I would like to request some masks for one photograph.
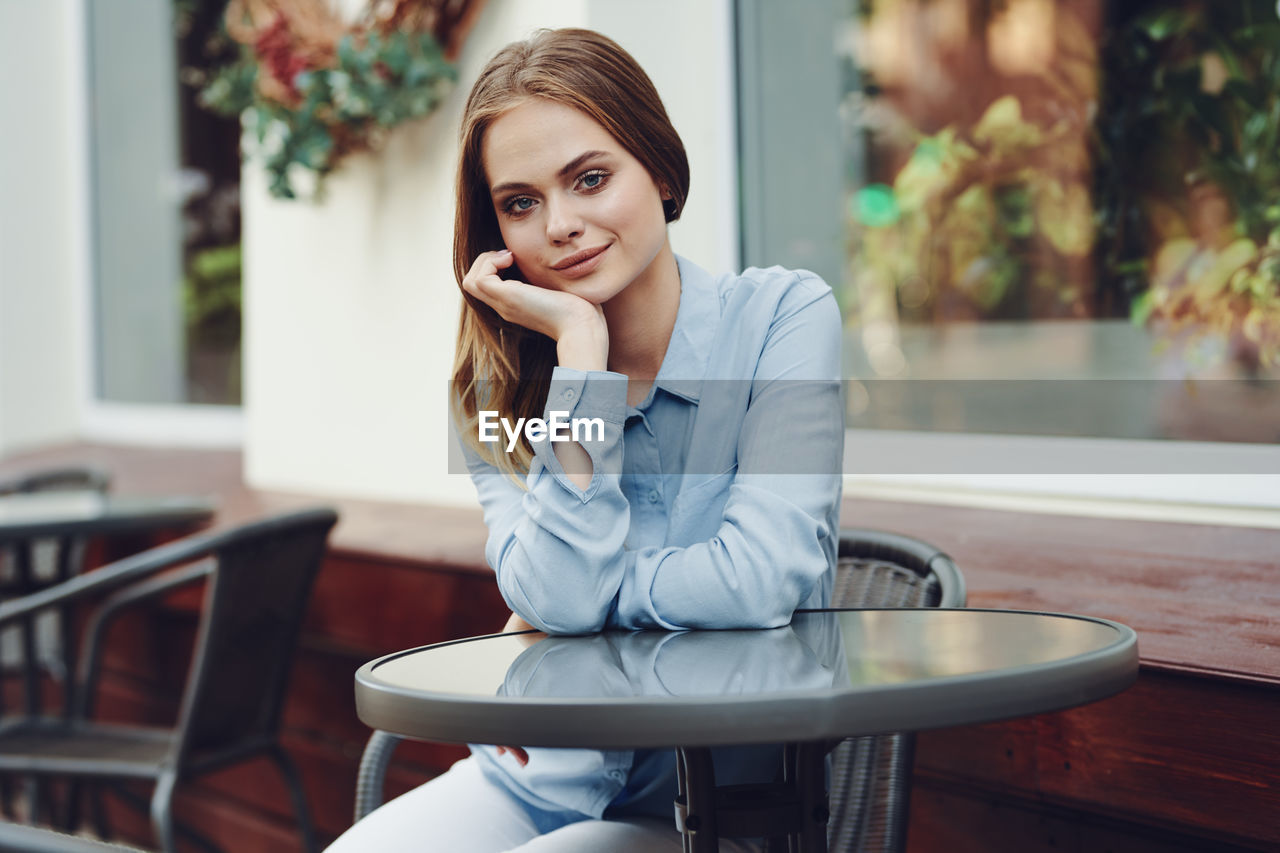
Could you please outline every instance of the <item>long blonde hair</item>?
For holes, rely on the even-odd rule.
[[[665,111],[654,85],[632,56],[607,37],[588,29],[541,30],[529,39],[507,45],[490,60],[471,90],[462,120],[453,257],[458,287],[479,254],[504,248],[482,160],[484,133],[497,118],[526,98],[542,98],[578,109],[606,130],[647,169],[656,184],[672,197],[663,203],[667,222],[675,221],[684,207],[689,185],[689,169],[684,147]],[[453,415],[462,439],[484,459],[512,475],[528,472],[533,450],[523,437],[513,454],[494,444],[480,442],[477,431],[479,409],[495,410],[508,419],[541,417],[556,356],[555,341],[502,319],[491,307],[464,292],[452,380]]]

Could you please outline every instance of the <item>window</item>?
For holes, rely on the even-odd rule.
[[[224,3],[189,0],[141,0],[124,4],[108,0],[89,0],[85,9],[90,114],[89,143],[94,354],[94,398],[110,403],[240,405],[240,247],[238,123],[215,117],[194,104],[203,71],[219,59],[217,39]]]
[[[809,267],[834,285],[846,319],[845,348],[849,425],[875,438],[929,435],[979,442],[992,435],[1119,439],[1110,455],[1079,444],[1072,457],[1096,460],[1076,473],[1276,473],[1280,433],[1280,160],[1280,10],[1272,0],[1213,5],[1182,0],[818,0],[786,5],[746,0],[737,5],[744,262]],[[1020,462],[1009,461],[1010,440],[987,442],[988,452],[933,461],[953,473],[1038,473],[1053,468],[1043,444]],[[908,441],[874,473],[921,473],[920,444]]]

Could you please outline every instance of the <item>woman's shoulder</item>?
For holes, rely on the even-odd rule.
[[[789,315],[814,303],[829,299],[834,307],[834,295],[830,286],[817,274],[805,269],[791,269],[775,265],[767,268],[750,267],[739,273],[728,273],[718,277],[717,284],[724,315],[765,313],[776,319]]]
[[[707,369],[697,371],[708,378],[772,378],[783,373],[796,374],[798,378],[828,378],[839,374],[842,316],[831,288],[812,271],[775,266],[713,276],[690,265],[682,267],[682,312],[672,339],[679,345],[690,344],[701,356]]]

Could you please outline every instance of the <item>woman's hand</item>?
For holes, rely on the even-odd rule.
[[[527,766],[529,759],[528,753],[525,749],[518,747],[497,745],[496,748],[498,755],[510,753],[516,761],[522,767]]]
[[[513,612],[502,629],[503,633],[535,630],[531,624]],[[529,758],[527,751],[520,747],[497,745],[496,749],[499,755],[510,753],[520,766],[527,766]]]
[[[509,633],[535,630],[534,626],[529,623],[513,611],[502,629],[502,633]]]
[[[498,271],[512,267],[514,255],[506,249],[480,254],[462,281],[463,290],[493,308],[503,319],[544,335],[557,342],[558,361],[563,366],[586,370],[604,370],[607,364],[608,346],[608,332],[601,307],[570,293],[501,278]]]

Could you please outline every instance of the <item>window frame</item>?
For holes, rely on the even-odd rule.
[[[1124,502],[1141,515],[1141,506],[1158,507],[1167,514],[1171,505],[1182,505],[1181,520],[1205,517],[1204,507],[1240,507],[1247,522],[1269,527],[1265,510],[1280,509],[1280,446],[1221,442],[1078,438],[850,429],[846,433],[845,489],[848,496],[886,496],[919,501],[942,499],[978,504],[1018,500],[1018,496],[1030,496],[1066,511],[1083,501]],[[775,209],[780,183],[767,156],[769,145],[760,139],[769,124],[763,81],[787,74],[785,35],[796,30],[762,23],[772,7],[768,0],[735,0],[734,86],[738,107],[738,149],[731,154],[737,164],[740,187],[740,265],[781,262],[802,265],[779,249],[802,238],[813,225],[806,220]],[[787,4],[788,20],[836,18],[834,0],[809,0],[804,4]],[[971,458],[976,453],[1027,473],[981,474],[956,465],[954,460]],[[902,460],[899,470],[860,471],[857,459]],[[842,267],[819,254],[813,270],[825,276]],[[793,159],[811,172],[824,159],[811,153]],[[795,140],[804,152],[818,134],[808,127]],[[1071,473],[1070,464],[1079,465],[1087,459],[1091,473]],[[785,105],[792,125],[798,97]],[[1068,461],[1055,465],[1047,464],[1056,457]],[[826,183],[842,190],[839,180]],[[1126,473],[1109,472],[1107,464]]]
[[[68,122],[71,136],[72,208],[76,214],[68,229],[68,245],[73,258],[74,282],[75,341],[79,432],[86,440],[117,444],[211,448],[243,446],[246,422],[242,406],[189,404],[145,404],[110,401],[99,398],[96,386],[98,339],[96,309],[97,295],[94,245],[95,223],[91,78],[89,0],[73,0],[68,4],[66,19],[70,61]]]

